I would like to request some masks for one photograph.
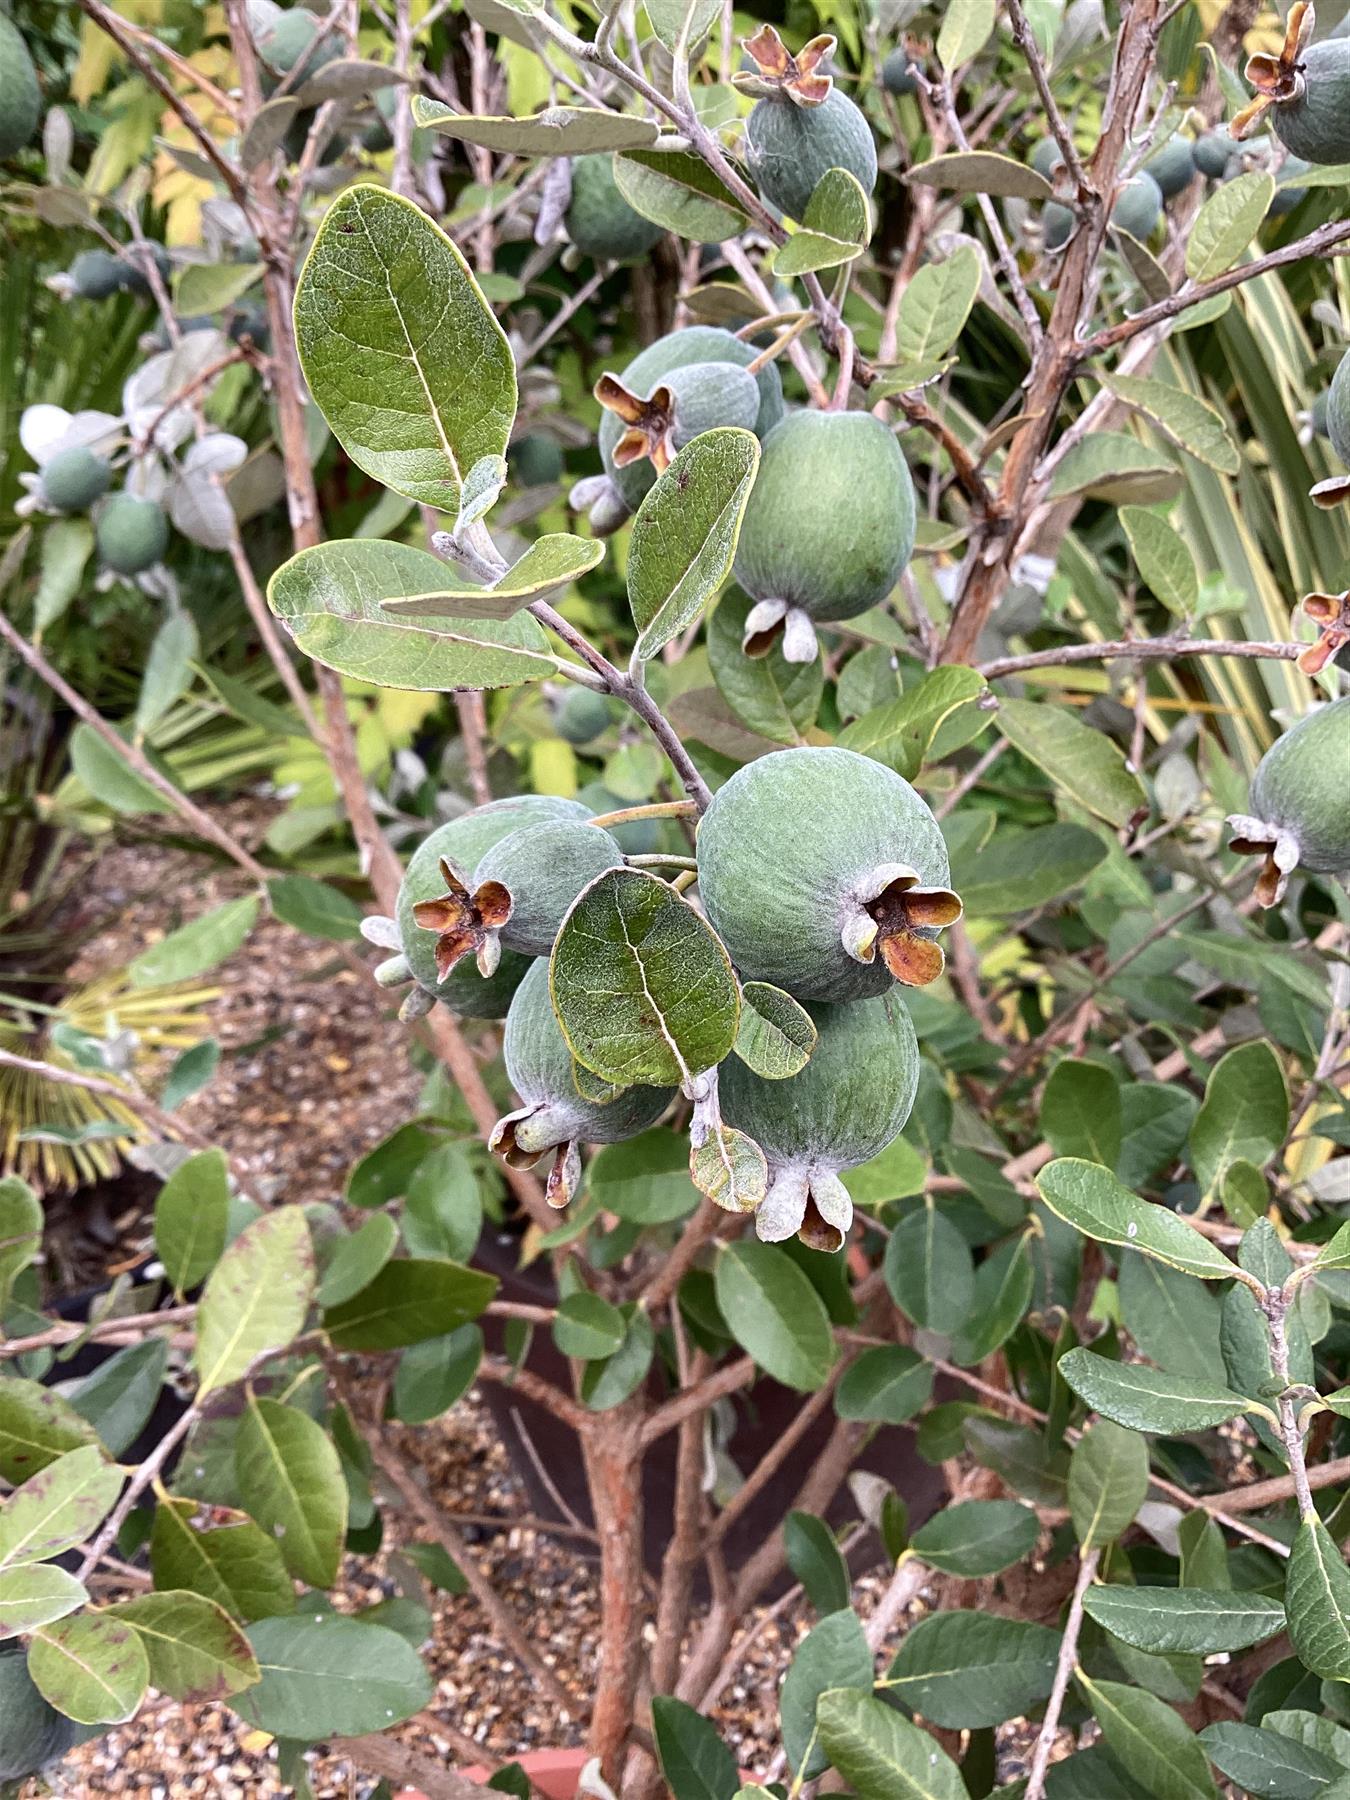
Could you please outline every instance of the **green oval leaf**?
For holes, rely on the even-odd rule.
[[[82,1583],[57,1565],[32,1564],[0,1569],[0,1641],[66,1617],[87,1602],[88,1594]]]
[[[676,1800],[728,1800],[739,1780],[735,1760],[711,1721],[684,1702],[668,1696],[654,1697],[651,1707],[653,1735],[663,1775]]]
[[[933,1365],[908,1346],[896,1345],[873,1346],[864,1351],[845,1371],[836,1390],[835,1407],[839,1418],[879,1421],[895,1425],[904,1424],[925,1406],[931,1397],[934,1380]]]
[[[133,987],[148,988],[194,979],[235,954],[246,941],[256,921],[259,902],[252,894],[227,902],[177,929],[133,959],[127,968]]]
[[[1099,1418],[1073,1448],[1069,1466],[1068,1493],[1070,1514],[1082,1549],[1103,1548],[1122,1534],[1134,1519],[1148,1492],[1148,1447],[1138,1430],[1127,1429],[1108,1418]]]
[[[948,1506],[914,1532],[910,1547],[925,1562],[944,1573],[969,1578],[993,1576],[1029,1555],[1035,1546],[1040,1528],[1033,1509],[1011,1500],[974,1500]]]
[[[774,253],[772,265],[776,277],[787,278],[836,267],[861,255],[871,235],[872,223],[868,196],[855,175],[842,168],[830,168],[822,175],[808,202],[800,228]]]
[[[398,618],[405,615],[505,620],[533,602],[552,598],[602,562],[606,550],[602,541],[584,539],[567,533],[550,533],[535,539],[517,562],[491,584],[484,586],[468,583],[439,558],[407,546],[369,540],[357,540],[363,550],[388,553],[382,563],[374,558],[362,577],[398,581],[382,598],[383,611]]]
[[[979,53],[993,33],[996,19],[996,0],[951,0],[944,10],[942,23],[936,42],[937,55],[942,66],[949,74],[963,66]]]
[[[125,1480],[121,1471],[107,1462],[99,1446],[85,1444],[60,1456],[17,1488],[0,1507],[0,1569],[50,1560],[81,1543],[95,1532],[116,1501]]]
[[[150,1542],[151,1565],[157,1590],[190,1590],[209,1599],[233,1617],[246,1623],[264,1617],[291,1613],[295,1607],[294,1588],[284,1566],[279,1546],[250,1517],[226,1508],[213,1508],[210,1515],[216,1522],[210,1525],[192,1523],[200,1514],[196,1501],[174,1499],[161,1503],[156,1511]]]
[[[28,1670],[36,1687],[55,1708],[80,1724],[112,1724],[126,1721],[136,1713],[150,1680],[149,1662],[137,1632],[107,1611],[86,1610],[37,1630],[29,1647]]]
[[[1241,467],[1241,458],[1220,412],[1206,401],[1165,382],[1143,377],[1103,374],[1101,383],[1115,396],[1150,419],[1161,431],[1183,450],[1221,474],[1236,475]]]
[[[1285,1627],[1285,1610],[1281,1604],[1258,1593],[1190,1588],[1164,1588],[1097,1585],[1089,1588],[1083,1600],[1087,1614],[1115,1636],[1138,1649],[1155,1654],[1208,1654],[1237,1651],[1267,1640]]]
[[[639,149],[614,157],[615,184],[624,198],[637,213],[692,243],[715,244],[737,235],[748,225],[746,210],[702,159],[689,151],[669,151],[659,148]]]
[[[1197,1431],[1223,1423],[1247,1409],[1248,1401],[1219,1383],[1167,1373],[1139,1364],[1120,1364],[1080,1347],[1065,1353],[1057,1366],[1066,1383],[1090,1408],[1130,1430],[1172,1433]]]
[[[155,1247],[171,1287],[180,1295],[203,1282],[225,1249],[229,1209],[228,1165],[223,1151],[210,1149],[188,1157],[167,1179],[156,1198],[154,1218]]]
[[[1184,269],[1192,281],[1206,282],[1231,269],[1262,224],[1275,193],[1275,181],[1268,172],[1243,173],[1218,186],[1204,203],[1189,229]]]
[[[0,1381],[0,1477],[17,1487],[68,1452],[99,1441],[95,1429],[61,1395],[35,1381],[15,1377]]]
[[[787,1386],[809,1392],[821,1384],[835,1361],[836,1350],[828,1316],[817,1290],[787,1252],[775,1246],[747,1240],[734,1243],[720,1253],[715,1267],[715,1289],[719,1308],[738,1342],[766,1372]]]
[[[1226,1279],[1234,1276],[1235,1266],[1218,1248],[1176,1214],[1159,1205],[1137,1200],[1106,1167],[1071,1156],[1049,1163],[1036,1178],[1040,1194],[1052,1211],[1086,1236],[1119,1248],[1128,1248],[1156,1258],[1186,1273],[1205,1280]]]
[[[1290,1639],[1302,1663],[1325,1680],[1343,1681],[1350,1678],[1350,1574],[1336,1542],[1316,1514],[1302,1519],[1287,1567],[1285,1601]]]
[[[496,1278],[448,1260],[407,1259],[388,1262],[365,1289],[323,1314],[323,1326],[334,1343],[345,1349],[374,1351],[399,1348],[442,1335],[480,1315],[497,1290]]]
[[[348,1489],[334,1444],[320,1425],[295,1407],[251,1396],[241,1419],[234,1451],[240,1492],[247,1496],[250,1513],[278,1542],[285,1565],[293,1576],[317,1588],[328,1588],[335,1582],[347,1529]]]
[[[850,1784],[860,1800],[968,1800],[968,1792],[957,1765],[930,1735],[864,1688],[836,1688],[822,1695],[817,1706],[817,1726],[822,1746],[830,1763]]]
[[[896,320],[896,357],[903,364],[924,364],[944,356],[959,337],[977,297],[982,275],[981,256],[972,246],[962,246],[940,262],[926,264],[917,270],[905,289]]]
[[[960,1231],[936,1206],[929,1204],[915,1209],[898,1222],[888,1243],[883,1267],[887,1286],[898,1308],[918,1326],[950,1336],[959,1330],[968,1316],[974,1299],[974,1266],[969,1246]]]
[[[269,1734],[310,1743],[329,1736],[380,1732],[409,1717],[431,1701],[434,1686],[418,1653],[396,1632],[337,1613],[310,1614],[301,1617],[264,1619],[250,1627],[248,1636],[262,1674],[259,1683],[233,1701],[233,1709],[249,1723]]]
[[[1184,615],[1193,612],[1199,597],[1199,577],[1191,550],[1179,533],[1158,514],[1142,508],[1128,506],[1121,509],[1119,516],[1140,574],[1159,600],[1174,614]]]
[[[846,727],[837,740],[840,745],[880,761],[908,779],[915,777],[932,748],[937,733],[946,720],[978,698],[987,688],[983,677],[969,667],[952,664],[927,673],[895,700],[870,710]],[[961,720],[972,725],[966,740],[983,729],[988,716],[973,709]],[[945,742],[948,751],[959,746]]]
[[[1034,201],[1045,201],[1054,197],[1051,184],[1029,165],[1014,158],[986,151],[969,151],[944,155],[916,165],[904,177],[911,182],[959,193],[1021,198]]]
[[[1151,1694],[1116,1682],[1092,1680],[1080,1666],[1075,1675],[1101,1728],[1107,1746],[1123,1766],[1157,1800],[1215,1800],[1216,1791],[1203,1748],[1172,1707]]]
[[[182,1703],[220,1702],[252,1686],[259,1679],[259,1668],[246,1635],[223,1608],[199,1594],[183,1591],[149,1593],[108,1607],[107,1614],[134,1628],[148,1659],[151,1685]]]
[[[242,1231],[217,1262],[209,1278],[199,1306],[194,1361],[199,1374],[201,1396],[240,1377],[261,1353],[284,1348],[303,1329],[315,1283],[314,1253],[304,1213],[298,1206],[284,1206],[255,1220]]]
[[[579,155],[640,148],[656,142],[660,131],[655,123],[641,117],[608,112],[597,109],[564,106],[548,107],[525,117],[466,115],[431,97],[417,95],[410,102],[417,126],[433,129],[453,139],[505,154],[532,155]]]
[[[596,1293],[580,1290],[565,1297],[559,1304],[552,1327],[553,1341],[562,1355],[586,1361],[602,1360],[614,1354],[622,1345],[627,1329],[625,1318],[618,1308]]]
[[[930,1615],[909,1630],[883,1684],[891,1695],[939,1726],[958,1729],[994,1726],[1029,1710],[1051,1692],[1060,1634],[1033,1622],[978,1612],[954,1610]]]
[[[807,1010],[782,989],[763,982],[748,982],[741,989],[742,1008],[734,1048],[737,1055],[761,1078],[770,1080],[787,1079],[801,1072],[808,1062],[818,1034]]]

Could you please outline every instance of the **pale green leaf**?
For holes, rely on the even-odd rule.
[[[615,185],[628,204],[642,216],[692,243],[719,243],[742,232],[748,223],[744,208],[702,159],[689,151],[673,151],[640,148],[614,158]]]
[[[1184,476],[1166,455],[1125,432],[1097,431],[1073,444],[1053,471],[1048,492],[1051,499],[1061,499],[1079,492],[1117,505],[1132,502],[1144,505],[1173,498],[1184,486]]]
[[[929,1615],[908,1631],[884,1681],[890,1694],[937,1726],[956,1729],[995,1726],[1027,1712],[1050,1693],[1060,1640],[1059,1634],[1038,1623],[976,1611],[949,1610]]]
[[[885,764],[910,780],[918,773],[944,721],[980,697],[987,685],[977,671],[962,665],[949,665],[927,672],[897,699],[869,711],[846,727],[837,740],[842,747],[852,749]],[[972,736],[984,727],[985,717],[974,710],[968,715]]]
[[[276,1538],[289,1573],[314,1587],[329,1588],[335,1581],[347,1527],[348,1490],[336,1449],[324,1429],[300,1409],[251,1395],[240,1422],[235,1451],[239,1490],[248,1497],[249,1510],[257,1523]]]
[[[95,1532],[116,1501],[125,1480],[121,1471],[108,1463],[97,1445],[84,1445],[63,1454],[23,1483],[0,1506],[0,1569],[50,1560],[88,1539]]]
[[[0,1381],[0,1477],[16,1487],[69,1451],[100,1441],[92,1425],[59,1394],[35,1380],[14,1377]]]
[[[745,1238],[720,1251],[715,1268],[715,1285],[719,1309],[740,1345],[773,1378],[799,1391],[812,1392],[823,1383],[837,1355],[828,1315],[816,1289],[785,1250]]]
[[[547,600],[564,591],[603,560],[604,544],[565,533],[548,533],[534,540],[518,561],[487,587],[470,583],[439,558],[405,545],[375,540],[357,540],[317,547],[334,553],[339,549],[356,560],[355,576],[334,575],[349,592],[355,582],[375,582],[382,590],[383,611],[393,616],[438,617],[504,620],[536,601]]]
[[[1260,1593],[1202,1589],[1194,1587],[1170,1588],[1095,1585],[1087,1590],[1084,1609],[1098,1624],[1129,1645],[1152,1654],[1209,1654],[1237,1651],[1265,1641],[1285,1627],[1285,1607]]]
[[[170,1175],[156,1198],[154,1219],[155,1247],[172,1288],[180,1295],[204,1281],[225,1248],[229,1208],[228,1164],[222,1150],[208,1150],[189,1157]]]
[[[978,294],[982,275],[981,256],[972,246],[962,246],[941,262],[927,264],[916,271],[904,290],[896,322],[896,354],[900,360],[918,365],[944,356],[960,335]]]
[[[263,1620],[251,1626],[248,1635],[261,1672],[261,1682],[233,1700],[233,1708],[246,1722],[272,1735],[309,1743],[331,1736],[381,1732],[418,1712],[433,1699],[433,1683],[416,1650],[394,1631],[331,1611]]]
[[[861,1688],[835,1688],[822,1695],[816,1708],[819,1739],[831,1765],[848,1781],[860,1800],[969,1800],[958,1766],[932,1737],[873,1694]]]
[[[936,42],[936,51],[942,67],[949,75],[966,64],[982,50],[993,32],[996,19],[996,0],[949,0],[943,11],[941,25]]]
[[[322,1325],[334,1343],[345,1349],[376,1351],[399,1348],[447,1333],[479,1316],[496,1293],[497,1278],[446,1259],[408,1259],[387,1262],[370,1283],[351,1298],[324,1312]]]
[[[0,1569],[0,1641],[66,1617],[88,1601],[87,1590],[76,1577],[57,1566],[48,1564],[29,1564]]]
[[[873,226],[867,194],[855,175],[841,168],[831,168],[821,177],[807,204],[800,228],[775,252],[772,265],[775,274],[782,279],[836,267],[859,256],[866,247]]]
[[[944,155],[916,165],[906,175],[906,180],[935,188],[965,194],[984,194],[997,197],[1013,197],[1043,202],[1053,196],[1051,184],[1026,162],[988,151],[969,151]]]
[[[29,1647],[28,1669],[35,1685],[52,1706],[80,1724],[115,1724],[129,1719],[136,1713],[150,1680],[149,1662],[138,1634],[107,1611],[85,1610],[37,1630]]]
[[[1174,614],[1185,615],[1194,611],[1199,596],[1199,577],[1191,550],[1179,533],[1158,514],[1139,507],[1123,507],[1119,516],[1140,574],[1159,600]]]
[[[1249,1402],[1220,1383],[1158,1371],[1142,1364],[1120,1364],[1080,1346],[1064,1354],[1058,1365],[1059,1372],[1075,1394],[1094,1410],[1130,1430],[1169,1433],[1193,1432],[1224,1423],[1247,1409]]]
[[[1132,1523],[1148,1491],[1148,1451],[1145,1439],[1135,1430],[1124,1428],[1107,1417],[1094,1422],[1074,1447],[1069,1464],[1068,1493],[1070,1514],[1082,1549],[1103,1548],[1114,1541]]]
[[[235,954],[249,936],[258,915],[258,899],[250,894],[228,901],[180,927],[135,957],[127,967],[133,986],[143,988],[161,986],[197,978]]]
[[[1140,781],[1126,768],[1122,751],[1109,737],[1078,720],[1067,708],[1014,699],[1002,699],[993,718],[1010,743],[1088,810],[1117,828],[1124,826],[1135,812],[1147,804]]]
[[[1188,232],[1185,263],[1186,275],[1195,282],[1207,282],[1231,268],[1254,237],[1266,215],[1275,191],[1275,180],[1265,170],[1238,175],[1216,187],[1191,224]]]
[[[1221,474],[1236,475],[1242,465],[1239,453],[1218,410],[1207,402],[1166,382],[1144,377],[1111,374],[1102,376],[1103,385],[1118,398],[1145,415],[1182,449]]]
[[[748,982],[741,988],[742,1009],[734,1047],[737,1055],[763,1079],[776,1080],[794,1077],[807,1065],[817,1037],[816,1027],[804,1007],[781,989],[762,982]]]
[[[1079,1667],[1075,1673],[1112,1753],[1155,1800],[1216,1800],[1216,1791],[1203,1748],[1171,1706],[1144,1691],[1114,1682],[1093,1680]]]
[[[1106,1168],[1079,1158],[1063,1158],[1049,1164],[1037,1176],[1037,1187],[1049,1208],[1085,1235],[1105,1243],[1153,1256],[1199,1279],[1225,1279],[1235,1275],[1235,1266],[1217,1247],[1177,1215],[1162,1206],[1136,1199]]]
[[[187,1590],[143,1594],[108,1607],[107,1614],[133,1628],[147,1656],[152,1686],[183,1704],[223,1701],[253,1685],[259,1679],[259,1668],[246,1635],[225,1609],[202,1595]]]
[[[753,1211],[768,1194],[768,1163],[761,1147],[743,1131],[721,1124],[710,1132],[705,1142],[690,1151],[688,1168],[691,1181],[695,1188],[724,1210],[734,1212]]]
[[[571,106],[553,106],[523,118],[467,115],[427,96],[416,95],[411,103],[415,123],[457,140],[501,153],[525,155],[579,155],[635,149],[655,143],[660,130],[654,122],[637,116]]]
[[[265,1214],[246,1227],[222,1255],[209,1276],[199,1307],[194,1361],[199,1375],[201,1396],[240,1378],[263,1353],[285,1348],[303,1329],[315,1285],[314,1252],[304,1212],[293,1204]]]

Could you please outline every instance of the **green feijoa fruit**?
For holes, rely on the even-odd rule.
[[[498,883],[507,893],[511,912],[500,928],[501,945],[529,956],[546,956],[551,950],[565,916],[580,892],[607,870],[623,865],[624,856],[617,842],[604,830],[581,821],[567,820],[534,825],[510,834],[491,849],[479,864],[474,880],[480,885]]]
[[[889,53],[882,64],[881,73],[882,84],[887,92],[897,97],[912,95],[918,91],[918,77],[920,70],[913,57],[905,48],[899,47]]]
[[[620,385],[641,400],[648,400],[655,389],[682,368],[709,363],[734,364],[743,369],[754,360],[757,350],[720,327],[694,326],[675,331],[646,348],[619,374]],[[598,441],[604,467],[620,494],[635,493],[637,498],[625,503],[634,511],[656,477],[649,463],[640,461],[620,471],[613,457],[627,427],[617,413],[606,410],[601,419]],[[760,401],[752,427],[761,440],[784,418],[781,378],[776,365],[770,362],[754,376]]]
[[[125,493],[112,496],[99,512],[95,535],[100,558],[107,567],[126,577],[141,573],[162,559],[168,544],[169,530],[167,517],[156,502]]]
[[[1283,897],[1290,873],[1297,867],[1315,873],[1350,872],[1350,695],[1318,707],[1287,730],[1263,757],[1252,779],[1250,794],[1251,815],[1230,815],[1228,822],[1233,832],[1230,850],[1262,856],[1263,864],[1255,892],[1262,906],[1273,906]]]
[[[1304,187],[1283,185],[1287,180],[1307,173],[1313,165],[1306,160],[1292,154],[1286,156],[1278,172],[1281,183],[1271,200],[1267,216],[1278,217],[1288,214],[1306,197],[1308,190]]]
[[[708,917],[743,979],[768,982],[804,1001],[844,1002],[882,993],[895,981],[918,987],[936,979],[945,964],[936,933],[961,915],[960,902],[949,889],[948,859],[942,833],[931,811],[909,783],[886,766],[845,748],[807,747],[771,753],[744,766],[715,794],[698,830],[699,891]]]
[[[75,446],[60,452],[43,466],[41,472],[41,489],[43,497],[54,507],[63,512],[83,512],[105,493],[112,479],[112,470],[109,463],[85,446]]]
[[[781,630],[784,653],[791,661],[811,661],[817,652],[813,623],[852,618],[885,599],[909,561],[914,545],[916,510],[912,479],[895,435],[871,413],[802,411],[787,416],[765,439],[760,467],[745,514],[734,564],[735,580],[757,604],[747,619],[745,647],[750,654],[765,652]]]
[[[1162,216],[1163,194],[1155,179],[1142,170],[1127,181],[1118,193],[1110,213],[1110,222],[1115,228],[1127,232],[1142,243],[1149,238]]]
[[[1038,140],[1031,157],[1031,167],[1049,181],[1057,169],[1063,164],[1064,158],[1057,142],[1052,136]]]
[[[569,686],[557,702],[554,712],[554,724],[559,735],[574,746],[584,746],[591,743],[607,729],[612,721],[611,706],[606,696],[586,687]]]
[[[761,195],[782,212],[800,221],[819,180],[830,168],[843,168],[857,178],[866,193],[872,193],[877,177],[877,150],[868,121],[854,102],[833,86],[822,101],[814,105],[800,105],[784,93],[760,98],[747,119],[744,138],[745,158]]]
[[[508,460],[513,479],[525,487],[547,486],[562,480],[565,472],[563,452],[556,439],[546,433],[532,432],[521,437],[512,444],[508,452]]]
[[[74,258],[68,273],[75,294],[81,298],[99,300],[108,298],[124,286],[124,266],[120,258],[106,251],[97,249],[82,252]]]
[[[600,153],[576,157],[571,163],[571,195],[563,226],[569,241],[582,253],[600,261],[631,262],[646,256],[663,235],[663,228],[635,211],[622,196],[614,177],[612,154]]]
[[[123,258],[120,265],[122,284],[127,291],[149,298],[153,291],[147,271],[146,257],[152,261],[162,283],[167,285],[172,276],[172,266],[168,251],[162,244],[150,242],[129,247],[128,257]]]
[[[1143,171],[1153,177],[1165,201],[1187,189],[1196,174],[1196,163],[1192,141],[1177,132],[1143,162]]]
[[[1343,463],[1350,464],[1350,352],[1342,357],[1326,396],[1325,420],[1327,432],[1334,450]]]
[[[255,29],[255,39],[259,51],[268,68],[279,77],[294,74],[291,86],[293,92],[320,69],[343,54],[343,42],[340,34],[330,33],[319,43],[320,20],[302,5],[295,5],[278,13],[261,32]]]
[[[540,795],[525,795],[487,803],[440,826],[419,846],[409,861],[398,896],[396,918],[403,952],[416,983],[458,1015],[471,1018],[502,1019],[528,966],[528,959],[513,952],[504,953],[491,977],[482,976],[472,955],[458,957],[446,976],[438,975],[437,948],[440,938],[454,926],[454,908],[447,904],[437,914],[422,913],[433,922],[421,927],[417,920],[418,909],[451,899],[440,863],[448,863],[466,887],[472,889],[478,864],[495,845],[515,831],[536,824],[561,820],[586,820],[591,811],[579,801]],[[444,917],[445,926],[433,921]]]
[[[0,13],[0,158],[10,158],[30,143],[36,133],[41,113],[41,94],[33,61],[24,39],[8,16]]]
[[[765,1153],[770,1179],[768,1194],[755,1213],[758,1237],[774,1243],[796,1235],[813,1248],[832,1252],[840,1247],[852,1221],[852,1203],[839,1174],[879,1156],[899,1134],[910,1115],[917,1089],[920,1052],[904,1000],[893,990],[866,1000],[840,1005],[817,1004],[808,1008],[818,1034],[809,1060],[798,1074],[783,1080],[764,1080],[735,1056],[720,1066],[719,1089],[722,1120],[752,1138]]]
[[[1272,97],[1270,115],[1274,130],[1293,155],[1311,164],[1337,164],[1350,160],[1350,60],[1350,39],[1334,38],[1299,48],[1297,61]]]
[[[498,1121],[489,1143],[511,1167],[533,1167],[549,1150],[555,1153],[545,1189],[550,1204],[561,1207],[572,1197],[580,1177],[580,1143],[616,1143],[635,1136],[655,1124],[673,1099],[675,1089],[636,1086],[620,1090],[604,1102],[582,1096],[577,1083],[572,1055],[557,1020],[550,994],[548,961],[533,961],[511,1002],[502,1039],[507,1074],[523,1105]]]
[[[250,342],[258,351],[266,351],[270,343],[270,325],[265,307],[257,303],[248,303],[234,307],[227,328],[230,339],[236,343]]]
[[[1041,216],[1043,244],[1047,251],[1057,251],[1067,243],[1074,227],[1076,215],[1072,208],[1050,200],[1044,207]]]
[[[607,411],[617,416],[624,428],[613,452],[615,486],[630,511],[636,509],[657,478],[684,445],[704,432],[720,427],[738,427],[752,431],[759,412],[759,391],[754,377],[744,368],[732,362],[702,362],[675,369],[654,387],[649,398],[640,398],[607,373],[596,386],[595,394]]]
[[[1238,146],[1225,127],[1197,138],[1193,146],[1193,161],[1200,174],[1211,180],[1221,180],[1226,173],[1230,163],[1237,152]]]

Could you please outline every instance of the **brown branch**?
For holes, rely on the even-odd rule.
[[[1297,1487],[1291,1473],[1236,1488],[1223,1493],[1195,1496],[1192,1503],[1210,1512],[1242,1512],[1261,1509],[1295,1497]],[[1350,1479],[1350,1456],[1343,1456],[1308,1468],[1306,1472],[1308,1490],[1317,1491]]]
[[[643,1503],[640,1431],[644,1396],[639,1392],[610,1411],[594,1415],[581,1441],[591,1501],[601,1546],[601,1627],[594,1703],[588,1742],[611,1786],[619,1785],[625,1749],[633,1732],[641,1666],[640,1645],[645,1621],[644,1598]]]
[[[336,1737],[329,1742],[331,1751],[399,1790],[407,1788],[413,1783],[426,1800],[482,1800],[484,1789],[479,1784],[427,1757],[420,1755],[399,1739],[382,1734],[353,1739]],[[491,1762],[491,1757],[484,1751],[484,1761]]]
[[[693,1414],[704,1412],[718,1400],[743,1388],[754,1378],[756,1371],[754,1359],[747,1356],[725,1365],[695,1385],[685,1388],[650,1415],[642,1428],[641,1441],[644,1449],[681,1424]]]
[[[1037,1738],[1027,1786],[1025,1800],[1044,1800],[1046,1776],[1068,1686],[1076,1662],[1078,1639],[1082,1622],[1084,1598],[1095,1577],[1101,1551],[1095,1548],[1082,1552],[1076,1583],[1057,1658],[1055,1677],[1042,1725]]]
[[[478,1377],[511,1389],[542,1407],[580,1433],[591,1426],[597,1416],[554,1385],[526,1368],[519,1368],[507,1358],[488,1356],[480,1363]]]
[[[76,1339],[87,1340],[136,1342],[160,1328],[194,1321],[197,1309],[195,1305],[185,1305],[150,1313],[111,1317],[93,1323],[61,1322],[42,1332],[27,1336],[0,1341],[0,1358],[7,1359],[36,1350],[57,1347]]]

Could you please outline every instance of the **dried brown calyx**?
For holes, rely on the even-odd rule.
[[[465,880],[448,860],[441,858],[438,866],[446,887],[446,893],[415,904],[412,915],[421,929],[438,932],[435,954],[438,976],[443,982],[465,955],[473,951],[480,972],[486,979],[496,971],[501,954],[500,931],[511,917],[514,901],[502,883],[487,881],[471,892]]]
[[[871,873],[856,896],[856,908],[845,921],[841,935],[846,952],[860,963],[871,964],[879,954],[893,979],[905,986],[926,986],[938,978],[945,967],[945,954],[931,934],[960,920],[964,909],[958,896],[949,889],[922,886],[920,874],[908,865],[884,865]]]
[[[626,427],[613,451],[613,462],[616,467],[625,467],[645,458],[649,458],[659,475],[667,469],[675,453],[674,435],[676,427],[674,394],[668,385],[658,385],[647,400],[642,400],[625,387],[617,377],[606,372],[594,386],[594,396],[601,406],[614,414]]]
[[[1301,653],[1296,664],[1302,672],[1311,675],[1321,672],[1337,653],[1350,642],[1350,589],[1338,595],[1310,594],[1302,601],[1302,611],[1319,626],[1319,638]]]
[[[830,94],[833,78],[821,68],[836,48],[836,39],[827,33],[813,38],[793,57],[772,25],[765,24],[751,37],[742,41],[742,47],[756,65],[755,72],[743,71],[733,75],[733,86],[757,99],[784,99],[804,108],[820,106]]]
[[[1315,22],[1314,7],[1306,0],[1296,0],[1288,15],[1285,38],[1279,54],[1257,53],[1250,58],[1245,69],[1246,80],[1257,90],[1256,97],[1234,117],[1228,130],[1237,141],[1249,135],[1270,107],[1298,100],[1306,88],[1300,58],[1311,37]]]
[[[1278,904],[1286,891],[1289,875],[1300,861],[1301,851],[1298,840],[1286,829],[1249,815],[1228,815],[1227,822],[1233,833],[1228,846],[1234,854],[1259,856],[1263,859],[1255,890],[1258,902],[1264,909]]]
[[[553,1151],[545,1186],[547,1204],[556,1210],[565,1209],[577,1190],[581,1177],[581,1162],[578,1142],[572,1137],[557,1140],[555,1107],[544,1103],[524,1108],[501,1119],[489,1139],[489,1149],[501,1155],[507,1166],[517,1169],[533,1169],[549,1151]]]

